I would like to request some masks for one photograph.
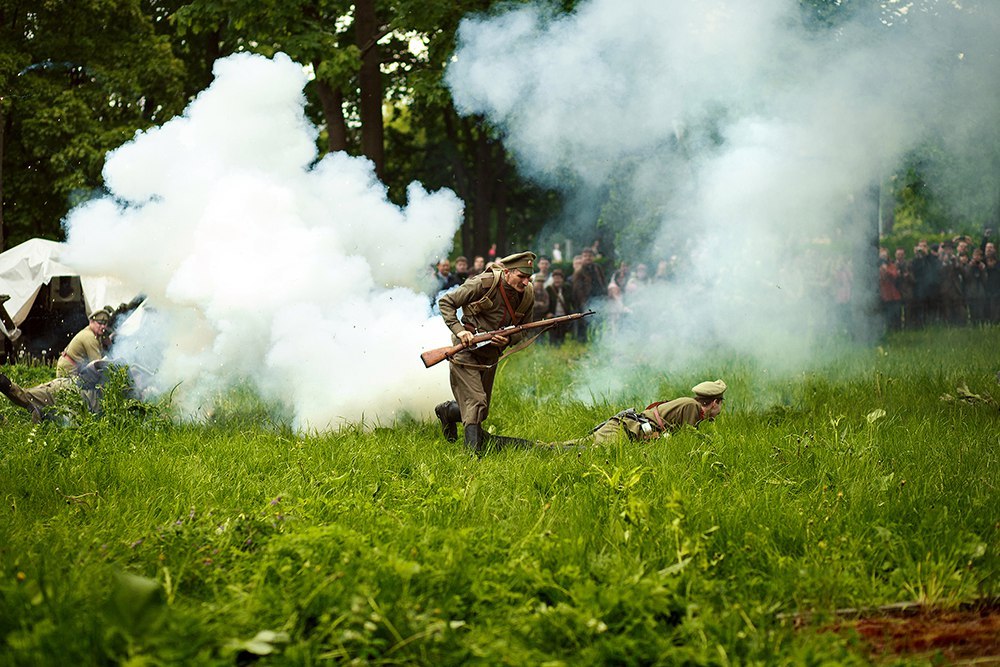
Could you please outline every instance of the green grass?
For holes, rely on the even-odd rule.
[[[998,409],[986,394],[1000,395],[995,377],[1000,328],[918,332],[893,337],[880,348],[846,352],[838,363],[777,379],[746,359],[721,360],[711,372],[730,383],[725,412],[715,423],[646,444],[622,444],[583,452],[503,451],[475,461],[440,437],[437,422],[405,423],[392,428],[299,436],[271,420],[267,409],[240,395],[228,399],[211,424],[174,426],[153,411],[141,417],[115,402],[100,419],[79,418],[75,426],[34,425],[13,406],[1,406],[0,479],[4,515],[0,530],[0,664],[321,664],[336,661],[399,664],[868,664],[853,638],[821,630],[836,609],[914,600],[945,607],[999,594]],[[619,402],[584,405],[568,398],[587,350],[536,346],[504,363],[489,424],[503,434],[554,441],[577,437],[620,408],[687,393],[700,376],[669,377],[651,368]],[[15,381],[42,381],[48,369],[8,368]],[[986,401],[942,401],[963,385]],[[810,626],[796,630],[788,615],[809,611]]]

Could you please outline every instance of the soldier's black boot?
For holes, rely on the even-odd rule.
[[[448,442],[455,442],[457,439],[457,425],[461,420],[461,414],[459,406],[456,401],[448,401],[435,406],[435,413],[441,423],[443,435]]]
[[[464,431],[465,444],[472,454],[478,457],[482,456],[483,444],[483,434],[481,424],[465,424]]]
[[[498,451],[507,448],[515,448],[530,449],[536,447],[536,442],[518,438],[487,434],[487,441],[492,447]]]
[[[0,372],[0,392],[5,396],[14,404],[30,412],[32,416],[32,420],[36,423],[41,422],[42,416],[38,408],[29,401],[25,400],[23,393],[19,388],[15,389],[15,386],[9,378],[4,374]]]
[[[31,406],[30,403],[26,403],[20,395],[20,392],[15,390],[15,386],[9,378],[4,374],[0,372],[0,392],[5,396],[13,403],[19,407],[30,410]]]

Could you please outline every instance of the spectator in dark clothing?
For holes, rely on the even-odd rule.
[[[579,267],[573,275],[573,290],[574,298],[579,307],[583,309],[587,308],[592,300],[604,298],[606,294],[606,282],[604,274],[599,265],[594,263],[595,252],[590,248],[585,248],[581,253],[581,262]],[[582,343],[588,340],[588,323],[582,318],[578,323],[578,335]]]
[[[967,321],[962,280],[964,275],[959,262],[955,256],[953,247],[950,242],[946,242],[939,248],[939,272],[940,280],[939,297],[941,318],[944,323],[960,326],[965,325]]]
[[[544,317],[557,317],[580,312],[573,295],[572,291],[564,281],[564,274],[562,270],[556,269],[551,273],[552,284],[546,288],[549,299],[549,309]],[[567,333],[579,320],[556,326],[549,330],[550,341],[554,344],[562,344]]]
[[[986,316],[989,322],[994,323],[1000,322],[1000,258],[995,254],[985,256],[985,304]]]
[[[879,289],[885,325],[888,330],[900,330],[902,323],[902,298],[898,287],[899,275],[899,270],[896,264],[888,260],[888,251],[884,248],[880,250],[879,271]]]
[[[908,329],[913,327],[912,321],[914,305],[914,281],[909,262],[905,259],[905,250],[902,248],[897,248],[895,252],[895,262],[898,274],[897,285],[900,295],[903,309],[904,325]]]
[[[534,294],[533,317],[533,321],[537,321],[545,318],[550,309],[549,299],[549,295],[544,285],[545,281],[545,276],[535,273],[532,279],[532,287]]]
[[[937,259],[930,256],[926,240],[920,240],[914,249],[914,257],[910,264],[912,274],[914,282],[914,290],[912,328],[920,328],[926,325],[931,317],[930,311],[933,303],[935,303],[939,286]]]
[[[454,268],[454,274],[459,284],[463,283],[469,276],[469,266],[468,259],[464,256],[460,256],[455,259]]]
[[[450,272],[451,264],[447,258],[443,258],[438,262],[436,271],[434,276],[436,283],[436,290],[432,296],[432,300],[436,301],[437,295],[442,293],[461,283],[455,275]]]
[[[976,247],[972,251],[970,260],[963,267],[964,271],[963,284],[965,301],[968,308],[970,321],[974,324],[979,324],[987,321],[986,308],[986,266],[983,260],[983,251]]]

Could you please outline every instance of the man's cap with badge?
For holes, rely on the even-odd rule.
[[[111,314],[108,309],[100,309],[95,311],[89,315],[89,319],[95,321],[107,324],[111,319]]]
[[[696,396],[701,397],[715,399],[722,399],[727,386],[723,380],[719,379],[714,381],[706,381],[696,385],[692,389]]]
[[[536,256],[533,252],[525,252],[518,253],[502,258],[499,262],[505,269],[512,270],[518,270],[526,274],[530,274],[534,273],[534,264]]]

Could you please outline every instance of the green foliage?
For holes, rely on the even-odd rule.
[[[152,414],[131,412],[127,392],[111,389],[103,415],[64,426],[31,423],[24,412],[4,405],[0,444],[0,478],[6,516],[0,527],[0,627],[8,663],[240,664],[258,660],[288,665],[340,661],[418,664],[868,664],[851,638],[819,631],[835,609],[911,600],[947,607],[999,593],[996,417],[995,355],[1000,329],[900,333],[876,349],[847,350],[837,363],[789,377],[761,376],[747,360],[719,358],[716,370],[731,386],[719,421],[641,445],[626,443],[580,452],[505,450],[477,461],[441,439],[436,420],[330,434],[296,435],[243,393],[223,400],[209,424],[173,425]],[[500,433],[551,441],[577,437],[623,406],[684,394],[701,376],[655,374],[656,381],[635,384],[614,403],[583,405],[567,399],[588,349],[572,344],[559,350],[537,345],[502,366],[489,425]],[[11,367],[15,379],[44,378],[46,367]],[[810,626],[796,630],[791,617],[809,611]],[[952,395],[984,397],[981,401],[943,400]]]
[[[143,12],[139,0],[97,0],[85,3],[41,3],[36,6],[0,0],[0,120],[7,124],[3,147],[4,243],[9,246],[36,235],[59,236],[59,222],[71,206],[100,188],[104,154],[154,122],[162,122],[181,110],[185,102],[180,84],[181,63],[173,58],[168,41],[155,34],[150,17]]]

